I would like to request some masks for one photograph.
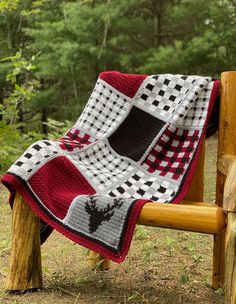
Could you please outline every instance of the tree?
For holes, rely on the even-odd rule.
[[[210,75],[218,77],[222,71],[236,68],[236,60],[234,55],[236,50],[233,41],[235,35],[236,27],[235,19],[236,11],[235,5],[233,1],[192,1],[188,0],[181,3],[183,4],[175,8],[173,18],[175,20],[182,20],[181,26],[183,33],[181,34],[177,26],[176,38],[167,45],[161,47],[153,51],[147,62],[139,70],[140,72],[153,73],[153,67],[157,61],[159,64],[159,69],[160,73],[167,73],[165,72],[205,75]],[[199,11],[202,14],[195,14]],[[191,23],[191,27],[186,25]]]

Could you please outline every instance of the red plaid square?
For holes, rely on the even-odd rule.
[[[71,152],[72,151],[75,149],[81,149],[95,141],[91,136],[86,133],[85,133],[80,130],[73,128],[69,130],[69,131],[65,136],[60,139],[60,145],[61,149],[66,150]]]
[[[199,133],[201,132],[198,130],[183,130],[173,126],[169,125],[158,140],[156,144],[149,154],[143,162],[142,167],[149,172],[152,173],[156,172],[161,176],[166,176],[172,179],[177,180],[180,176],[184,174],[186,166],[191,160],[196,146],[200,138]]]

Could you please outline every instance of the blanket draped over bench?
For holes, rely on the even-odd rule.
[[[63,138],[57,141],[41,140],[30,146],[25,152],[10,168],[2,178],[2,182],[11,191],[10,202],[12,206],[17,190],[43,222],[41,238],[45,239],[50,227],[56,229],[75,242],[95,251],[112,260],[119,262],[123,261],[128,251],[136,222],[142,207],[148,201],[163,203],[177,203],[184,198],[192,179],[202,142],[213,105],[218,93],[219,81],[206,77],[164,74],[151,76],[143,75],[124,74],[117,72],[104,72],[100,75],[86,107],[76,123]]]

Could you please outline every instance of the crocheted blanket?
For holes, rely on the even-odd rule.
[[[120,262],[124,259],[128,251],[136,222],[142,207],[148,201],[163,203],[177,203],[184,198],[192,179],[212,107],[218,93],[219,81],[206,77],[164,74],[151,76],[126,74],[115,72],[104,72],[100,75],[86,107],[76,123],[63,138],[57,141],[41,140],[30,146],[25,152],[10,168],[2,178],[2,182],[11,191],[10,203],[13,204],[15,192],[18,191],[36,214],[40,217],[43,223],[41,236],[44,241],[53,227],[77,243],[95,251],[112,260]]]

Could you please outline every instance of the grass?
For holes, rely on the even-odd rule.
[[[127,259],[121,264],[112,263],[112,268],[108,271],[101,272],[91,270],[88,265],[88,251],[67,239],[55,231],[42,247],[42,253],[44,280],[44,287],[41,291],[19,295],[11,295],[4,292],[4,283],[8,269],[8,262],[10,251],[10,233],[11,211],[7,203],[7,192],[0,187],[0,208],[1,212],[0,223],[1,236],[0,243],[0,303],[5,304],[49,304],[53,303],[90,304],[174,304],[208,304],[212,303],[219,304],[223,303],[223,289],[214,290],[210,287],[212,266],[212,237],[208,235],[148,227],[138,226]],[[206,191],[205,196],[208,201],[214,200],[214,188],[216,153],[216,140],[212,139],[207,142]]]

